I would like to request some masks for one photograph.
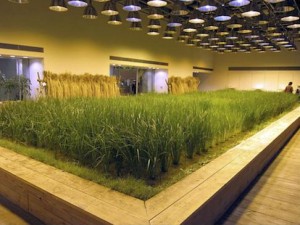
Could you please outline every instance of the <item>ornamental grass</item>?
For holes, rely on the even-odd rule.
[[[297,97],[291,94],[272,92],[223,90],[213,92],[193,93],[181,95],[166,95],[150,94],[135,96],[122,96],[111,98],[69,98],[65,99],[49,98],[44,98],[34,101],[11,102],[0,107],[0,137],[12,139],[29,145],[47,149],[77,162],[88,167],[93,167],[117,176],[132,175],[138,178],[153,179],[168,171],[171,166],[179,165],[183,158],[192,158],[197,154],[205,154],[208,148],[223,142],[241,132],[251,130],[255,124],[259,124],[292,108],[297,103]]]

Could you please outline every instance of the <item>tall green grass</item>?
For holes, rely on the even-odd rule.
[[[119,176],[130,174],[138,177],[155,178],[162,172],[166,172],[172,164],[177,166],[184,157],[193,158],[195,154],[204,154],[208,148],[226,140],[234,135],[251,129],[255,124],[263,122],[291,108],[297,101],[297,96],[281,93],[254,91],[240,91],[224,90],[214,92],[196,93],[178,96],[153,94],[131,97],[121,97],[106,99],[79,98],[63,100],[51,99],[41,99],[37,101],[14,102],[3,105],[0,109],[0,136],[10,138],[31,145],[55,151],[79,162],[84,165],[101,169]]]

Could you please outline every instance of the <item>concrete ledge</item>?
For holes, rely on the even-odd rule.
[[[145,202],[111,190],[31,159],[0,147],[0,194],[48,224],[136,224],[140,225],[147,224],[213,224],[230,206],[240,194],[261,171],[276,154],[284,144],[300,126],[300,106],[280,119],[211,162],[172,186]]]

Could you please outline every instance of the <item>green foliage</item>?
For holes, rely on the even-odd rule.
[[[167,171],[172,164],[178,165],[183,157],[193,158],[195,154],[205,154],[208,148],[222,142],[239,133],[251,129],[256,123],[261,123],[292,108],[297,103],[297,97],[291,94],[268,92],[223,90],[214,92],[194,93],[178,96],[152,94],[132,97],[121,97],[105,99],[79,98],[62,100],[54,99],[41,99],[37,101],[28,101],[6,104],[0,108],[0,136],[9,138],[35,146],[49,149],[68,157],[88,167],[95,167],[117,176],[123,176],[132,175],[139,178],[149,178],[154,179]]]

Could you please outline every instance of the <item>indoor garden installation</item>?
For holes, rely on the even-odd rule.
[[[176,174],[184,170],[184,165],[188,162],[199,164],[198,159],[205,158],[207,153],[214,154],[214,147],[244,132],[252,129],[256,124],[260,124],[277,116],[284,112],[292,109],[297,103],[297,97],[291,94],[272,92],[223,90],[212,92],[200,92],[173,95],[169,94],[145,94],[134,96],[118,96],[106,98],[83,97],[53,98],[49,97],[19,102],[8,102],[0,106],[0,128],[1,146],[7,140],[13,141],[35,147],[32,151],[32,155],[36,155],[40,152],[53,153],[55,158],[69,162],[73,165],[92,169],[93,170],[82,169],[85,177],[114,189],[142,199],[150,198],[165,187],[164,181],[177,176]],[[90,173],[98,175],[103,174],[101,178],[92,177]],[[41,160],[47,162],[46,156]],[[63,169],[68,171],[68,167]]]

